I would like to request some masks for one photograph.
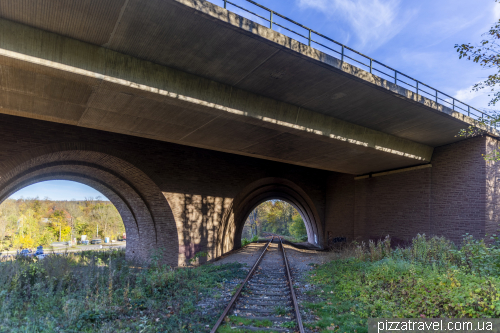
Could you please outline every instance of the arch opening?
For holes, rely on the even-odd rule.
[[[305,223],[303,213],[301,214],[295,205],[286,200],[276,199],[268,199],[258,204],[249,214],[242,229],[242,246],[249,242],[251,239],[255,240],[262,237],[265,237],[271,234],[283,236],[287,240],[294,243],[298,243],[307,242],[309,238],[308,232],[312,232],[311,228],[308,228]]]
[[[152,255],[161,255],[165,264],[175,266],[179,265],[179,244],[176,225],[171,209],[166,199],[156,183],[139,168],[123,159],[110,154],[80,147],[69,148],[70,144],[66,144],[62,147],[47,147],[43,150],[23,153],[23,161],[17,161],[9,166],[0,166],[0,203],[18,190],[33,184],[50,180],[66,180],[81,183],[94,188],[110,200],[121,216],[126,232],[127,241],[126,252],[127,259],[139,261],[148,261]]]
[[[218,248],[217,250],[219,255],[231,250],[236,249],[241,247],[241,237],[244,225],[252,210],[260,204],[270,199],[285,201],[294,207],[302,218],[306,227],[306,232],[308,236],[307,242],[321,249],[323,246],[323,233],[321,220],[313,202],[307,193],[298,185],[286,179],[271,177],[261,179],[254,182],[245,187],[234,199],[231,209],[234,214],[227,215],[218,232]]]
[[[119,211],[105,195],[92,187],[77,181],[57,180],[42,180],[42,181],[23,187],[4,200],[0,205],[0,250],[10,250],[14,249],[55,246],[60,250],[64,250],[64,246],[70,246],[75,247],[79,250],[94,249],[91,243],[98,239],[102,242],[96,248],[103,246],[117,248],[126,248],[126,229]]]

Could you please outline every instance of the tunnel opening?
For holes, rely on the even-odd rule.
[[[243,247],[250,242],[265,238],[271,235],[278,235],[293,243],[302,243],[308,241],[308,231],[304,219],[297,208],[292,204],[285,200],[277,199],[269,199],[257,205],[250,213],[247,218],[243,227],[241,237]]]
[[[306,229],[307,239],[304,243],[309,245],[308,248],[324,249],[324,243],[323,230],[320,215],[317,210],[314,203],[306,192],[298,185],[284,178],[268,177],[270,178],[262,178],[249,184],[237,195],[233,201],[232,208],[234,215],[229,216],[225,222],[219,230],[219,235],[220,253],[222,254],[233,249],[239,249],[242,245],[242,239],[243,229],[246,222],[252,211],[262,203],[270,200],[286,202],[296,210],[302,219]]]
[[[91,250],[105,248],[117,248],[126,249],[126,229],[121,215],[116,207],[104,194],[90,186],[80,182],[64,180],[46,180],[19,188],[0,203],[0,251],[28,249],[34,249],[40,246],[54,250],[62,250],[70,248],[74,250]]]

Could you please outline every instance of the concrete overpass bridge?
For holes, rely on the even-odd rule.
[[[359,239],[384,236],[406,239],[420,233],[443,235],[458,240],[465,231],[481,237],[498,225],[496,182],[497,166],[480,156],[497,146],[497,131],[488,128],[488,136],[466,140],[456,137],[457,131],[474,123],[474,119],[438,102],[315,49],[215,5],[201,0],[83,0],[79,2],[59,0],[7,0],[0,2],[0,201],[29,184],[52,179],[74,180],[92,186],[111,199],[122,216],[128,234],[127,257],[146,260],[154,249],[162,249],[167,263],[179,265],[199,251],[208,251],[213,258],[240,245],[241,230],[250,211],[265,199],[280,198],[293,204],[305,219],[310,243],[325,246],[328,235]]]

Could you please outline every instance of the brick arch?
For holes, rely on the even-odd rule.
[[[149,259],[153,251],[159,249],[163,250],[164,263],[177,267],[178,259],[179,245],[176,226],[171,209],[161,191],[154,181],[136,166],[122,159],[107,153],[87,149],[83,150],[65,150],[60,147],[43,148],[33,152],[31,159],[26,151],[18,157],[16,164],[4,165],[0,166],[0,201],[4,200],[12,194],[22,188],[41,181],[52,180],[72,180],[91,186],[108,197],[116,207],[123,219],[128,236],[126,254],[127,258],[144,261]]]
[[[219,231],[219,252],[223,253],[233,248],[237,248],[241,247],[241,236],[244,224],[248,216],[254,208],[263,202],[273,199],[278,199],[283,200],[289,203],[298,210],[304,221],[308,236],[308,241],[319,246],[323,243],[323,238],[322,225],[317,211],[312,201],[306,193],[297,185],[290,181],[280,178],[264,178],[249,185],[234,198],[232,209],[232,214],[226,217]]]

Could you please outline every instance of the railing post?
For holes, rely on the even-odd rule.
[[[470,116],[470,107],[468,104],[468,116]]]
[[[397,71],[395,71],[395,73],[394,80],[395,78],[394,83],[397,84]]]
[[[370,58],[370,73],[372,73],[372,69],[373,65],[372,67],[373,59]]]
[[[224,0],[224,7],[226,10],[227,4],[227,0]]]
[[[341,56],[341,61],[343,65],[344,59],[344,45],[342,45]]]
[[[454,110],[455,106],[455,100],[456,99],[452,98],[452,102],[453,102],[452,106],[452,110]]]
[[[311,29],[309,29],[309,38],[308,42],[309,44],[307,45],[311,46]]]
[[[270,11],[270,29],[272,29],[273,25],[273,11]]]
[[[438,102],[438,92],[439,91],[435,90],[436,91],[435,96],[435,100],[437,104]]]
[[[416,81],[416,90],[417,98],[418,100],[419,88],[419,81]]]

